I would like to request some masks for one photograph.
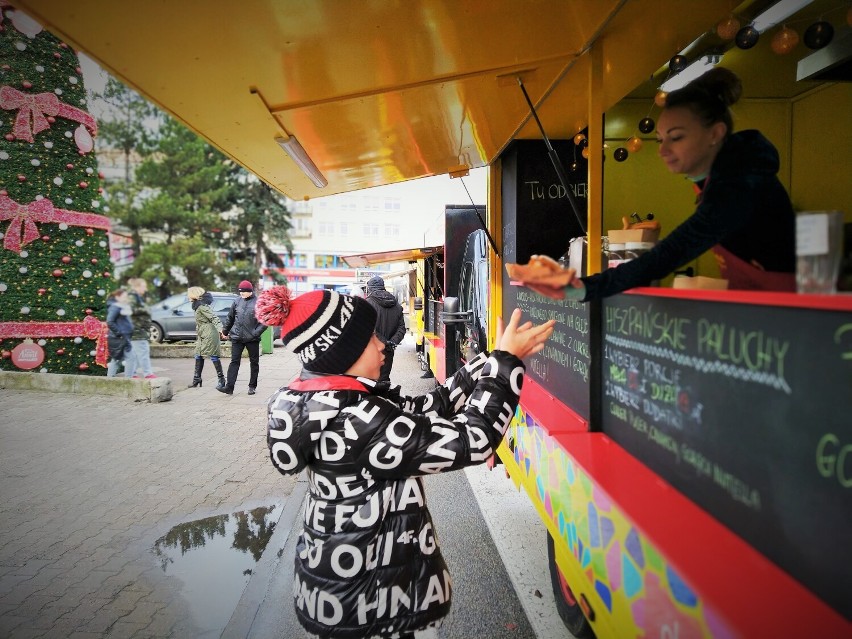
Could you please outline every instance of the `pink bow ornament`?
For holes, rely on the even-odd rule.
[[[25,205],[17,202],[6,196],[0,195],[0,221],[10,221],[6,230],[3,244],[5,249],[20,253],[22,247],[40,237],[40,233],[36,225],[37,222],[45,223],[54,220],[54,208],[52,202],[45,198],[40,199]]]
[[[15,137],[31,143],[34,142],[34,135],[51,127],[45,116],[55,117],[60,111],[60,101],[56,95],[48,92],[37,94],[26,94],[8,85],[0,88],[0,107],[6,110],[18,109],[18,113],[13,128],[13,133]]]

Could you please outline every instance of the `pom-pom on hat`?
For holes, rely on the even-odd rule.
[[[238,287],[238,291],[242,292],[246,292],[253,291],[253,287],[252,283],[246,280],[244,280],[239,283]]]
[[[314,372],[334,374],[343,374],[358,360],[368,345],[374,333],[377,317],[376,311],[366,300],[326,290],[316,290],[293,297],[291,292],[286,286],[277,286],[260,293],[255,306],[255,315],[260,322],[268,326],[281,326],[281,338],[285,345],[299,357],[305,369]]]

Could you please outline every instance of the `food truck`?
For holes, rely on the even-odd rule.
[[[544,351],[529,359],[520,409],[498,454],[545,524],[558,610],[573,634],[606,637],[680,637],[849,636],[852,617],[852,547],[849,543],[852,423],[852,296],[674,288],[672,279],[597,302],[552,301],[511,283],[504,267],[542,253],[556,259],[578,244],[585,272],[604,268],[603,239],[627,217],[654,215],[664,237],[693,211],[694,195],[682,176],[669,174],[654,152],[653,124],[663,83],[699,64],[727,66],[743,79],[744,95],[734,110],[736,129],[759,128],[780,150],[781,178],[797,211],[840,211],[847,228],[852,219],[851,148],[850,2],[619,0],[361,3],[356,10],[340,1],[150,4],[12,0],[20,8],[177,118],[282,194],[301,199],[489,166],[486,230],[495,243],[489,250],[487,332],[493,345],[494,318],[518,306],[533,320],[556,318],[558,327]],[[703,256],[690,266],[696,276],[718,279],[713,257]],[[842,231],[834,231],[824,244],[835,246]]]
[[[411,266],[408,280],[408,301],[409,331],[414,337],[417,355],[423,369],[442,382],[468,360],[488,348],[489,237],[485,227],[484,206],[450,204],[444,207],[443,230],[445,242],[441,245],[343,256],[344,261],[351,266],[370,266],[395,261],[407,261]]]

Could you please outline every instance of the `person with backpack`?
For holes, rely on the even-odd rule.
[[[375,276],[368,280],[366,287],[366,299],[377,312],[376,334],[383,344],[384,361],[379,379],[382,382],[389,382],[396,348],[402,340],[405,334],[405,326],[402,307],[394,295],[386,290],[383,278]]]

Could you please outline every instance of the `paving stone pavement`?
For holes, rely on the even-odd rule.
[[[191,360],[179,362],[155,361],[155,373],[172,376],[176,392],[172,401],[156,404],[119,398],[26,391],[0,390],[0,637],[14,639],[35,637],[89,639],[132,637],[211,637],[209,630],[198,626],[181,592],[181,581],[167,574],[154,551],[155,542],[181,523],[285,502],[298,480],[275,473],[268,460],[265,436],[265,399],[297,373],[299,366],[294,356],[280,347],[261,357],[258,394],[247,396],[248,361],[242,365],[235,395],[227,396],[215,391],[215,375],[208,363],[203,388],[187,389],[192,369]]]

